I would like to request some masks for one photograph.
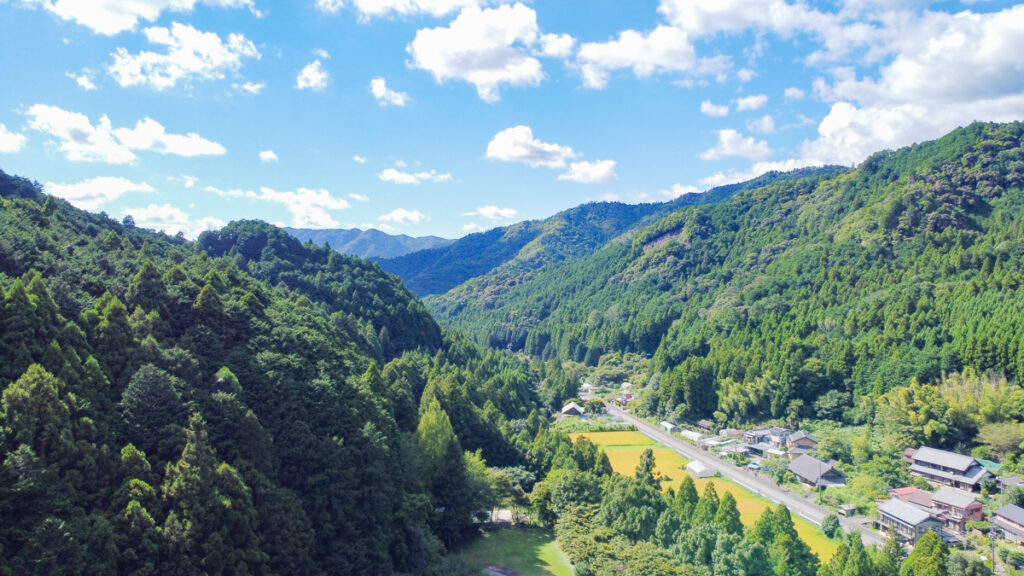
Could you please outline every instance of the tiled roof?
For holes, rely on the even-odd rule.
[[[913,457],[916,462],[934,466],[939,466],[959,471],[963,473],[978,463],[973,457],[923,446],[916,451]]]
[[[1024,525],[1024,508],[1011,504],[1004,506],[995,512],[995,515],[1000,516],[1018,524]]]
[[[910,504],[894,498],[889,500],[878,506],[877,510],[881,514],[883,513],[911,526],[916,526],[931,518],[930,514]]]
[[[976,497],[972,493],[945,486],[938,489],[932,496],[931,501],[949,505],[958,508],[966,508],[976,501]]]

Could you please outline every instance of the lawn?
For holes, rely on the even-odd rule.
[[[643,450],[653,448],[656,466],[655,470],[670,481],[663,482],[663,489],[676,488],[680,485],[687,459],[655,442],[638,432],[598,432],[573,435],[574,440],[580,436],[585,436],[606,451],[613,469],[620,474],[632,475],[639,464]],[[746,527],[753,525],[766,508],[770,507],[772,502],[753,494],[726,478],[700,479],[694,478],[699,495],[708,483],[714,483],[716,490],[720,496],[729,491],[736,498],[742,521]],[[794,515],[793,519],[797,532],[823,562],[828,561],[835,553],[838,544],[826,537],[816,525]]]
[[[500,528],[482,532],[482,535],[459,552],[461,558],[472,565],[481,568],[487,565],[494,565],[512,568],[524,576],[574,576],[574,570],[568,559],[557,545],[551,532],[543,529],[530,527],[517,527],[515,528]]]

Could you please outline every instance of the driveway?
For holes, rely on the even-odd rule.
[[[631,415],[613,404],[606,404],[608,413],[636,426],[638,431],[655,441],[675,451],[686,458],[699,461],[720,474],[753,493],[768,499],[775,504],[784,503],[790,511],[815,524],[820,526],[825,516],[833,512],[802,497],[781,488],[767,479],[756,476],[708,453],[680,438],[669,434],[659,428]],[[840,522],[846,531],[860,530],[864,544],[880,547],[884,544],[884,537],[879,533],[866,526],[854,519],[840,517]]]

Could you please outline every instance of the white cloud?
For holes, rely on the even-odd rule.
[[[67,72],[66,75],[68,78],[72,79],[77,83],[79,87],[88,92],[96,90],[97,88],[93,80],[92,72],[86,69],[80,74],[75,74],[71,72]]]
[[[425,14],[435,17],[440,17],[468,7],[476,7],[486,2],[486,0],[353,0],[353,4],[359,12],[361,18],[365,20],[374,17],[380,17],[393,15],[406,16],[420,14]],[[318,0],[330,2],[332,0]]]
[[[461,80],[474,85],[480,98],[489,103],[500,101],[500,87],[504,84],[515,86],[538,86],[544,76],[540,62],[523,51],[537,42],[538,34],[535,11],[520,3],[511,6],[507,5],[492,9],[481,9],[473,5],[463,8],[458,17],[446,27],[420,29],[407,49],[412,58],[411,66],[430,72],[439,83],[451,80]]]
[[[300,72],[296,79],[296,88],[302,90],[307,89],[317,91],[323,90],[326,86],[329,79],[329,75],[324,69],[320,60],[318,59],[304,67]]]
[[[245,191],[240,189],[235,189],[223,190],[212,185],[204,187],[206,191],[214,193],[223,198],[236,198],[248,195],[251,196],[255,193]]]
[[[203,138],[195,133],[189,133],[185,135],[167,134],[164,127],[158,122],[148,117],[137,122],[134,129],[121,128],[114,130],[114,134],[121,143],[129,149],[156,152],[162,154],[172,154],[185,157],[193,157],[207,155],[222,155],[226,153],[226,149],[220,144]]]
[[[569,171],[558,176],[558,180],[575,182],[585,184],[605,184],[617,181],[617,176],[614,170],[616,163],[614,160],[599,160],[592,162],[588,161],[574,162],[570,165]]]
[[[416,224],[428,218],[417,210],[407,210],[402,208],[398,208],[386,214],[379,216],[378,220],[382,222],[393,222],[397,224]]]
[[[329,52],[324,49],[318,48],[313,51],[313,53],[318,59],[326,60],[331,58]]]
[[[661,0],[658,10],[670,23],[695,37],[712,36],[721,33],[735,33],[751,28],[772,32],[787,37],[798,31],[817,31],[833,21],[830,16],[809,8],[802,2],[790,4],[783,0]]]
[[[518,214],[517,210],[510,208],[502,208],[492,205],[476,208],[478,209],[472,212],[462,213],[461,216],[479,216],[489,220],[500,220],[512,218]]]
[[[402,107],[411,99],[406,93],[398,92],[388,88],[384,77],[377,77],[371,80],[370,86],[372,94],[381,106],[392,105]]]
[[[805,97],[805,93],[802,89],[795,87],[790,87],[785,89],[784,94],[785,99],[789,101],[794,101],[801,100]]]
[[[740,81],[745,83],[751,81],[757,75],[756,72],[748,68],[743,68],[737,71],[737,77]]]
[[[766,134],[774,132],[775,128],[774,118],[770,115],[766,115],[758,119],[749,121],[746,123],[748,130],[755,132],[764,133]]]
[[[0,153],[14,153],[20,151],[24,145],[27,139],[23,134],[11,132],[7,128],[3,123],[0,123]]]
[[[482,232],[489,229],[477,223],[473,222],[474,223],[469,223],[463,226],[462,229],[464,232],[471,233]]]
[[[588,88],[600,89],[605,88],[612,70],[631,68],[636,77],[645,78],[655,74],[693,70],[697,63],[695,52],[687,33],[678,28],[667,26],[659,26],[647,35],[633,30],[627,30],[620,33],[618,39],[602,43],[583,43],[577,55],[577,63],[583,77],[584,86]]]
[[[440,174],[433,170],[415,173],[403,172],[393,168],[389,168],[382,171],[378,176],[379,180],[401,184],[408,184],[417,185],[423,182],[446,182],[451,180],[451,175],[447,173]]]
[[[534,54],[540,56],[558,58],[567,58],[571,56],[575,47],[576,41],[570,34],[544,34],[539,37],[541,48],[538,50],[534,50]]]
[[[168,234],[183,233],[186,237],[195,238],[203,231],[220,229],[226,224],[223,220],[213,217],[205,217],[195,220],[187,213],[169,204],[158,205],[154,203],[147,206],[138,208],[130,208],[123,210],[122,215],[132,217],[138,227],[158,230]]]
[[[341,0],[316,0],[315,7],[323,13],[334,14],[338,13],[344,6],[344,2]]]
[[[86,115],[64,110],[59,107],[37,104],[29,108],[26,114],[29,120],[29,127],[35,130],[47,133],[59,140],[58,148],[69,161],[98,161],[113,164],[125,164],[133,162],[137,157],[129,148],[118,142],[114,135],[110,120],[106,115],[102,116],[98,125],[94,127]]]
[[[278,161],[278,157],[274,151],[267,149],[259,152],[259,158],[261,162],[265,163]]]
[[[724,117],[728,115],[730,110],[728,105],[717,105],[708,100],[701,101],[700,110],[702,114],[713,117]]]
[[[752,137],[744,137],[737,131],[730,129],[726,129],[718,131],[718,145],[700,154],[700,158],[704,160],[713,160],[728,157],[741,157],[751,160],[761,160],[771,155],[772,152],[766,141],[757,141]]]
[[[542,166],[548,168],[562,168],[566,166],[566,161],[577,157],[576,153],[569,147],[551,143],[546,143],[533,138],[532,129],[528,126],[520,125],[498,132],[488,145],[486,154],[487,158],[510,162],[522,162],[534,167]]]
[[[226,73],[237,73],[241,67],[243,58],[260,59],[260,54],[253,43],[241,34],[230,34],[225,43],[216,33],[200,31],[191,26],[174,22],[170,28],[150,27],[145,29],[144,33],[149,43],[166,47],[166,52],[162,53],[148,51],[132,54],[122,47],[113,54],[114,59],[108,68],[109,72],[121,86],[147,85],[158,90],[174,87],[180,81],[222,79]]]
[[[701,185],[712,187],[750,180],[771,171],[784,172],[806,167],[820,165],[821,163],[812,159],[788,159],[783,161],[765,162],[756,162],[749,170],[739,171],[720,172],[700,180]]]
[[[168,180],[173,181],[181,181],[184,188],[189,189],[194,188],[199,178],[192,176],[184,174],[178,177],[169,177]]]
[[[110,36],[126,31],[134,29],[140,20],[155,22],[165,10],[181,13],[190,13],[197,3],[213,6],[229,8],[245,7],[258,16],[259,12],[255,8],[251,0],[22,0],[25,4],[41,6],[65,20],[73,20],[97,33]]]
[[[764,107],[768,99],[767,95],[761,94],[759,95],[753,95],[736,99],[734,102],[736,106],[737,110],[743,111],[752,110],[756,110]]]
[[[247,192],[247,196],[260,200],[281,203],[292,213],[293,217],[292,225],[296,227],[321,229],[326,228],[336,228],[338,224],[327,211],[348,209],[350,205],[345,199],[332,196],[326,189],[317,189],[299,188],[295,191],[276,191],[268,187],[261,187],[259,193]]]
[[[365,164],[367,160],[366,159],[366,158],[359,155],[354,155],[352,159],[353,159],[354,162],[361,164]]]
[[[71,184],[58,184],[50,182],[46,183],[44,187],[45,191],[54,196],[65,199],[77,207],[86,210],[94,210],[122,196],[127,193],[138,192],[150,193],[156,190],[146,182],[136,183],[122,177],[97,177]]]
[[[660,194],[669,198],[677,198],[682,196],[699,192],[699,190],[696,186],[690,185],[683,185],[679,183],[674,183],[669,189],[660,191]]]
[[[360,194],[355,193],[351,193],[347,196],[358,202],[367,202],[371,199],[368,196]]]
[[[233,88],[237,91],[243,91],[253,95],[259,95],[264,88],[266,87],[266,83],[256,83],[247,81],[241,84],[233,84]]]

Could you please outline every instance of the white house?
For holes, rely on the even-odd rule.
[[[671,433],[677,430],[679,428],[674,424],[667,421],[663,421],[660,423],[660,427],[667,432]]]
[[[683,430],[679,432],[680,436],[686,438],[694,443],[699,443],[703,439],[703,435],[697,432],[688,430]]]
[[[694,460],[689,462],[686,466],[687,471],[697,478],[709,478],[715,476],[715,471],[699,461]]]

